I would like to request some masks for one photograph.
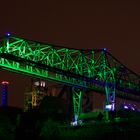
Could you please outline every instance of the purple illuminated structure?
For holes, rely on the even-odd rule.
[[[125,104],[124,102],[123,108],[126,110],[139,111],[138,107],[134,104]]]
[[[5,81],[3,81],[2,84],[2,107],[3,107],[7,106],[8,102],[8,86],[9,82]]]

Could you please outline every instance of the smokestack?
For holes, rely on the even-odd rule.
[[[2,81],[1,85],[2,83],[2,107],[6,107],[8,104],[8,86],[9,82],[7,81]]]

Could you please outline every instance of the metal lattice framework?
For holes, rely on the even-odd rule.
[[[140,90],[140,77],[122,64],[107,51],[104,49],[100,49],[82,50],[69,48],[42,43],[12,36],[6,36],[1,39],[0,44],[0,65],[2,69],[4,69],[33,76],[66,84],[67,85],[73,86],[73,92],[74,109],[75,115],[79,116],[81,109],[81,98],[84,88],[89,89],[101,92],[106,93],[106,99],[107,104],[114,103],[115,101],[115,91],[117,96],[125,97],[134,99],[139,100]],[[137,97],[133,96],[137,94]]]

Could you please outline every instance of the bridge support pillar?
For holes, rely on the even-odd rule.
[[[106,113],[106,120],[108,121],[110,119],[109,114],[110,110],[111,111],[113,115],[116,109],[115,102],[116,102],[115,95],[116,97],[115,92],[116,92],[115,89],[116,88],[115,85],[115,80],[113,72],[110,72],[110,74],[108,74],[108,78],[107,78],[105,86],[106,96],[106,107],[105,105]]]
[[[82,111],[82,103],[83,89],[74,87],[72,88],[73,100],[74,114],[74,118],[73,125],[77,125],[81,123],[81,121],[79,119],[80,114]]]

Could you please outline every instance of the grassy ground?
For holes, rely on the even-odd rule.
[[[118,113],[121,117],[121,119],[111,119],[111,121],[110,122],[106,122],[102,120],[99,120],[87,122],[81,126],[78,126],[74,127],[70,126],[70,122],[62,121],[52,118],[57,118],[57,116],[49,117],[43,116],[43,117],[38,115],[38,112],[35,112],[21,113],[19,118],[19,115],[13,116],[12,117],[8,114],[9,115],[0,113],[0,140],[10,140],[29,139],[40,140],[53,139],[55,138],[64,140],[67,139],[75,140],[79,139],[83,140],[86,139],[95,139],[93,140],[106,139],[118,140],[123,139],[135,139],[140,137],[140,113],[132,112],[125,112],[121,111]]]
[[[42,128],[40,135],[40,138],[46,139],[47,138],[53,138],[54,136],[58,137],[62,139],[71,139],[75,140],[80,139],[82,140],[87,139],[101,139],[106,138],[104,139],[120,140],[120,138],[127,139],[133,138],[138,138],[140,135],[140,123],[138,123],[136,122],[138,121],[140,122],[140,118],[136,118],[139,120],[134,119],[125,120],[118,122],[114,122],[114,121],[106,123],[104,122],[97,122],[91,125],[86,125],[73,127],[67,126],[63,126],[60,124],[55,123],[50,121],[46,122]],[[50,126],[52,127],[49,127]]]

